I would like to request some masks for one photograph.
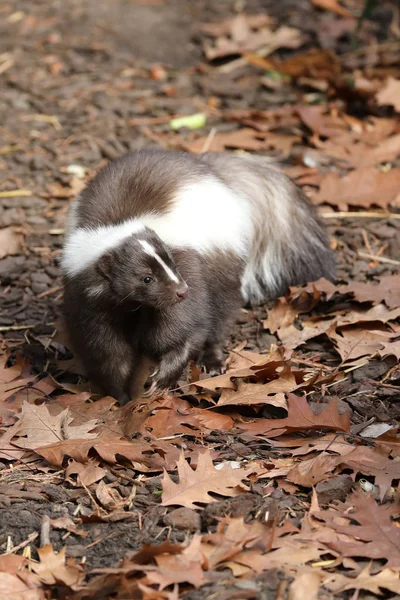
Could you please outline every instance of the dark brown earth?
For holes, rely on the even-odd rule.
[[[14,63],[0,75],[0,190],[29,189],[33,195],[0,199],[0,226],[21,225],[27,233],[25,254],[0,258],[0,331],[9,350],[19,350],[33,365],[34,372],[60,373],[54,359],[70,359],[58,334],[54,339],[62,294],[58,263],[69,201],[79,183],[69,165],[80,165],[90,174],[125,151],[164,143],[163,133],[169,131],[168,116],[207,111],[215,98],[222,109],[270,109],[298,101],[298,92],[292,88],[272,92],[258,83],[259,73],[249,65],[232,76],[209,72],[205,67],[198,24],[232,16],[243,3],[247,12],[267,11],[272,16],[307,33],[310,46],[314,44],[321,26],[334,16],[316,11],[306,0],[250,0],[243,2],[223,0],[109,1],[105,0],[3,2],[0,8],[0,55],[8,52]],[[116,522],[83,523],[84,537],[53,528],[50,539],[56,548],[66,544],[69,556],[86,557],[86,569],[115,565],[120,559],[149,542],[183,542],[189,530],[216,528],[217,516],[226,515],[262,520],[268,510],[289,511],[298,524],[305,509],[297,497],[276,489],[272,498],[264,497],[261,488],[239,497],[210,504],[198,516],[191,512],[171,518],[172,510],[159,506],[160,477],[144,478],[132,506],[133,519]],[[8,535],[16,546],[41,529],[42,514],[54,518],[74,514],[91,502],[64,479],[63,471],[48,470],[48,479],[30,472],[29,463],[18,467],[13,474],[0,462],[7,475],[0,488],[0,554],[6,550]],[[363,245],[363,230],[386,247],[385,256],[397,261],[400,256],[400,221],[381,218],[361,222],[356,219],[328,219],[329,232],[337,243],[339,281],[373,281],[397,271],[398,266],[385,263],[372,267],[356,253]],[[352,408],[354,425],[373,417],[382,422],[400,420],[399,385],[400,373],[392,356],[384,360],[374,359],[336,386],[335,394]],[[251,596],[240,582],[227,589],[226,580],[230,577],[225,570],[217,581],[183,596],[188,600],[242,598],[277,599],[282,574],[275,570],[254,579]],[[261,327],[266,314],[265,306],[240,317],[227,348],[244,341],[248,350],[266,350],[275,338]],[[217,445],[224,460],[263,452],[263,441],[219,433],[208,441]],[[128,496],[137,474],[129,467],[116,473],[110,465],[104,481],[115,484],[122,497]],[[376,13],[376,36],[382,40],[391,17],[391,3],[382,2]],[[336,359],[319,338],[304,346],[304,357],[318,352],[322,363]],[[1,497],[2,486],[9,488],[25,479],[30,482],[28,497]],[[233,131],[238,125],[211,113],[204,136],[214,126],[220,131]],[[351,48],[350,37],[342,36],[335,51],[346,52]],[[332,497],[340,498],[349,481],[339,480]],[[7,18],[17,11],[23,11],[24,17],[11,23]],[[77,376],[66,373],[60,380],[77,384]],[[180,140],[192,140],[192,132],[181,131]],[[161,64],[165,74],[157,78],[154,69]],[[151,118],[166,117],[164,123],[152,125]],[[359,115],[357,102],[348,111]]]

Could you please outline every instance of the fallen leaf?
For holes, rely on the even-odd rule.
[[[102,506],[108,510],[117,510],[122,508],[126,506],[131,502],[131,498],[122,497],[116,489],[111,486],[106,484],[104,481],[100,481],[96,487],[96,496]]]
[[[75,439],[88,439],[95,438],[96,434],[89,432],[97,425],[97,420],[92,420],[78,426],[74,427],[70,425],[73,420],[67,409],[55,415],[51,415],[46,404],[36,405],[24,402],[19,418],[18,440],[14,443],[19,447],[32,449],[41,448],[59,441]]]
[[[381,208],[388,209],[389,205],[395,201],[399,194],[400,184],[400,169],[394,168],[386,172],[368,167],[357,169],[341,177],[337,173],[333,172],[328,173],[322,180],[319,192],[313,196],[312,201],[317,204],[326,203],[337,207],[341,210],[346,210],[348,206],[368,208],[372,206],[377,206]]]
[[[379,106],[386,105],[393,106],[397,112],[400,112],[400,80],[393,78],[394,77],[389,77],[376,95],[376,101]]]
[[[164,468],[173,468],[179,456],[178,448],[158,440],[154,442],[146,442],[142,440],[131,440],[121,439],[119,434],[113,435],[109,431],[108,435],[103,434],[90,439],[72,439],[59,442],[48,446],[35,448],[35,452],[41,455],[50,463],[61,467],[65,456],[73,458],[78,462],[85,463],[89,461],[88,454],[92,449],[105,461],[111,464],[117,463],[119,455],[130,460],[136,469],[143,472],[152,471],[160,471]]]
[[[394,570],[386,568],[379,573],[371,575],[371,565],[366,565],[358,575],[353,579],[345,576],[340,573],[336,573],[327,579],[325,579],[323,583],[326,588],[337,593],[352,589],[361,590],[367,590],[374,594],[381,596],[383,590],[388,590],[396,594],[400,594],[400,574],[398,569]]]
[[[195,587],[198,588],[205,584],[207,580],[204,575],[202,566],[203,558],[201,551],[201,536],[195,534],[190,543],[180,554],[158,554],[155,558],[158,568],[157,570],[153,570],[147,574],[147,583],[159,585],[161,590],[173,584],[185,583],[189,583]]]
[[[19,576],[5,572],[0,572],[0,597],[5,599],[16,600],[45,600],[45,596],[43,591],[39,589],[39,585],[36,584],[32,576],[27,578],[25,574],[23,579]]]
[[[378,351],[383,349],[385,344],[390,337],[395,334],[382,328],[383,330],[366,328],[358,325],[353,325],[336,329],[332,327],[325,333],[333,342],[336,349],[343,361],[353,360],[360,357],[373,355]]]
[[[339,456],[327,454],[322,454],[307,460],[300,461],[286,474],[286,479],[298,485],[311,488],[318,483],[327,479],[332,471],[336,468],[337,464],[341,462],[341,457]]]
[[[264,45],[268,45],[272,51],[279,48],[298,48],[302,42],[302,36],[298,29],[282,26],[274,31],[268,27],[267,23],[258,27],[250,27],[249,23],[245,15],[239,13],[231,20],[228,35],[224,35],[218,36],[213,45],[207,41],[203,43],[203,47],[206,57],[210,61],[221,57],[249,52],[256,50]]]
[[[229,464],[225,464],[222,469],[216,469],[213,464],[209,450],[203,453],[199,453],[197,466],[196,470],[193,470],[182,454],[177,464],[179,479],[179,483],[174,483],[165,470],[162,482],[163,487],[162,506],[175,505],[184,506],[195,509],[200,508],[193,503],[208,503],[217,501],[208,493],[211,492],[225,496],[235,496],[239,493],[237,488],[246,477],[247,471],[243,469],[233,469]]]
[[[331,542],[328,546],[345,557],[364,557],[372,559],[386,559],[385,568],[398,568],[400,564],[400,537],[398,528],[391,518],[391,514],[399,510],[392,504],[379,505],[374,499],[372,495],[359,491],[355,491],[350,495],[345,503],[338,503],[335,507],[319,513],[318,517],[339,534],[350,536],[346,539],[341,538]],[[348,523],[343,524],[343,518]]]
[[[271,435],[274,430],[289,432],[317,429],[331,429],[339,431],[349,431],[350,421],[350,416],[348,410],[342,414],[338,413],[337,402],[334,398],[323,410],[316,414],[311,409],[305,397],[295,395],[290,392],[287,396],[288,400],[288,417],[283,419],[259,419],[254,422],[239,423],[237,426],[255,435],[267,434]]]
[[[72,460],[69,464],[65,472],[66,479],[71,475],[76,474],[78,475],[77,480],[77,484],[80,486],[89,486],[103,478],[107,473],[105,469],[100,467],[93,461],[91,461],[87,464],[83,464],[79,462]]]
[[[326,10],[343,17],[354,17],[351,12],[339,3],[338,0],[312,0],[312,4],[317,7]]]
[[[0,259],[4,258],[10,255],[16,255],[21,254],[24,238],[23,232],[20,227],[11,226],[6,228],[0,229]]]
[[[291,373],[286,377],[280,378],[265,384],[248,384],[244,383],[240,384],[237,391],[225,389],[224,388],[216,406],[239,405],[245,405],[245,406],[269,404],[279,408],[287,409],[287,403],[283,392],[290,391],[298,387],[294,377]],[[274,394],[269,397],[268,394]]]
[[[342,464],[353,469],[357,475],[359,472],[365,475],[371,475],[375,477],[375,485],[379,486],[381,501],[383,499],[387,491],[391,487],[393,480],[400,480],[400,458],[391,459],[388,455],[389,451],[386,452],[381,449],[365,447],[357,447],[351,452],[345,455],[341,461]]]
[[[288,598],[291,600],[304,600],[305,597],[308,600],[318,600],[318,593],[320,585],[323,579],[323,574],[313,569],[304,569],[304,568],[297,572],[294,580],[290,585]]]
[[[275,70],[292,77],[306,77],[318,79],[332,79],[338,76],[341,70],[340,64],[336,56],[332,52],[325,50],[320,50],[314,48],[305,53],[297,55],[280,62],[274,61],[273,66]]]
[[[30,563],[31,568],[38,576],[43,583],[47,585],[52,585],[61,583],[73,589],[77,588],[84,578],[84,574],[83,569],[72,560],[66,560],[66,547],[62,548],[57,554],[50,543],[37,549],[40,561],[39,563]]]

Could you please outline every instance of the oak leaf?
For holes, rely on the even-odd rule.
[[[46,404],[36,405],[24,402],[21,412],[18,416],[20,425],[18,433],[19,439],[14,443],[19,447],[33,449],[50,445],[58,441],[76,439],[88,439],[97,437],[95,433],[88,433],[97,425],[97,420],[91,420],[75,427],[70,425],[73,419],[70,415],[68,408],[55,415],[50,414]]]
[[[376,95],[376,101],[379,106],[385,105],[389,105],[395,108],[397,112],[400,112],[400,80],[396,79],[392,77],[389,77],[384,85]]]
[[[398,197],[400,185],[400,169],[394,168],[386,172],[368,167],[363,167],[352,171],[343,177],[334,172],[328,173],[322,180],[320,190],[313,198],[313,202],[318,204],[323,203],[327,203],[333,206],[337,206],[341,210],[345,210],[349,206],[354,206],[366,208],[373,206],[377,206],[387,209]]]
[[[114,464],[118,462],[118,455],[131,461],[137,470],[145,472],[153,470],[160,471],[164,468],[172,468],[176,463],[179,453],[178,449],[171,445],[158,440],[157,442],[147,442],[140,440],[132,440],[122,439],[117,435],[111,435],[107,436],[103,434],[92,439],[76,439],[62,441],[48,446],[36,448],[35,452],[39,454],[52,464],[61,466],[65,456],[73,458],[78,462],[84,463],[89,461],[89,453],[92,449],[104,460],[109,463]]]
[[[0,229],[0,260],[10,255],[16,255],[21,254],[24,235],[20,227],[12,226]]]
[[[40,560],[39,564],[31,562],[31,568],[38,576],[43,583],[47,585],[52,585],[61,583],[73,589],[77,587],[84,579],[83,569],[71,560],[67,561],[66,556],[66,547],[62,548],[57,554],[50,543],[37,549]]]
[[[346,557],[364,557],[374,559],[387,559],[386,568],[400,568],[400,540],[399,529],[391,519],[391,515],[397,512],[398,508],[390,504],[381,505],[376,502],[371,494],[357,491],[351,494],[345,503],[338,503],[335,507],[318,514],[318,518],[325,522],[329,527],[338,533],[347,535],[349,539],[338,538],[326,544],[337,552]],[[343,524],[343,519],[347,519],[347,524]]]
[[[38,584],[32,575],[27,576],[27,574],[21,575],[20,576],[6,572],[0,572],[0,597],[4,599],[21,600],[44,600],[45,596],[43,591],[39,589]]]
[[[168,553],[159,554],[154,557],[159,569],[150,571],[147,575],[147,582],[151,584],[155,584],[159,585],[161,590],[170,585],[182,583],[189,583],[197,588],[205,584],[207,580],[204,575],[202,566],[203,560],[201,549],[201,536],[195,533],[189,545],[178,554],[166,554]]]
[[[388,590],[396,594],[400,594],[400,574],[398,569],[394,570],[386,568],[379,573],[374,575],[371,574],[371,565],[366,565],[356,578],[352,579],[339,573],[333,574],[328,580],[324,580],[324,587],[337,593],[352,589],[361,590],[367,590],[377,595],[381,595],[383,589]]]
[[[314,413],[310,407],[305,397],[299,396],[289,393],[288,396],[288,417],[281,419],[259,419],[255,422],[239,423],[238,427],[256,435],[263,434],[271,435],[276,430],[282,431],[286,433],[305,430],[320,429],[331,429],[341,431],[348,431],[350,426],[350,416],[348,411],[339,413],[336,399],[332,399],[330,403],[325,406],[324,410],[318,413]]]
[[[162,482],[163,487],[162,506],[174,505],[178,505],[193,509],[200,508],[194,503],[208,503],[217,501],[208,493],[211,492],[225,496],[236,496],[239,492],[237,488],[246,477],[248,473],[245,469],[233,469],[230,464],[224,464],[221,469],[216,469],[213,464],[210,451],[209,450],[203,453],[199,453],[197,466],[196,470],[193,470],[182,454],[177,463],[179,478],[179,483],[174,483],[165,470]]]
[[[365,475],[371,475],[375,477],[375,485],[379,486],[381,500],[383,499],[388,489],[391,487],[393,480],[400,480],[400,458],[388,458],[389,448],[385,453],[384,449],[380,449],[360,446],[356,448],[339,461],[344,465],[351,468],[357,473],[361,473]]]

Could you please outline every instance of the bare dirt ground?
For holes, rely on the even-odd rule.
[[[0,371],[0,585],[3,598],[167,598],[204,599],[343,598],[400,597],[399,487],[400,357],[400,203],[398,99],[400,89],[398,9],[395,2],[381,2],[360,30],[358,47],[352,38],[362,3],[348,1],[326,11],[307,1],[118,0],[20,1],[0,5],[0,334],[3,338]],[[62,290],[58,266],[68,205],[87,179],[105,163],[129,150],[155,146],[194,151],[217,149],[255,151],[276,156],[324,213],[338,261],[338,285],[323,282],[292,292],[272,306],[242,311],[228,344],[230,370],[226,378],[204,383],[206,375],[192,372],[190,382],[202,382],[135,408],[119,409],[112,398],[91,401],[90,385],[78,373],[58,325]],[[179,499],[172,486],[190,481],[189,464],[215,476],[211,460],[222,469],[219,484],[200,479]],[[170,128],[170,119],[197,113],[206,114],[207,124],[199,130]],[[221,42],[229,38],[233,44],[228,51]]]

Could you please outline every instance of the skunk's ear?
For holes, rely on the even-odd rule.
[[[110,280],[111,276],[113,257],[112,252],[106,252],[98,259],[96,267],[98,272],[104,279]]]

